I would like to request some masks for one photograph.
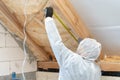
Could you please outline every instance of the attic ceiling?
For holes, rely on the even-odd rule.
[[[24,39],[23,29],[25,18],[24,11],[26,11],[27,17],[26,31],[27,35],[27,46],[33,53],[39,61],[55,61],[55,58],[49,44],[46,34],[44,26],[44,8],[47,6],[51,6],[54,8],[55,12],[54,17],[60,33],[62,37],[63,41],[67,47],[73,51],[75,51],[77,47],[78,43],[76,40],[77,39],[80,37],[83,38],[87,37],[91,37],[91,36],[101,42],[103,46],[103,54],[119,55],[120,53],[119,33],[120,27],[119,29],[119,25],[111,25],[113,26],[107,25],[106,27],[105,20],[106,22],[108,17],[109,18],[110,15],[108,15],[107,16],[106,12],[109,13],[106,10],[107,7],[105,5],[110,3],[104,3],[102,6],[102,8],[100,5],[96,5],[97,3],[98,2],[94,0],[91,2],[87,0],[86,1],[81,0],[27,0],[26,8],[25,5],[25,0],[1,0],[0,3],[0,19],[2,23],[11,33],[12,35],[13,33],[17,36],[22,40]],[[100,12],[101,11],[102,14],[106,14],[105,16],[101,15]],[[102,10],[104,4],[105,10]],[[105,25],[102,25],[102,21],[103,23]],[[72,2],[72,4],[69,2],[70,1]],[[108,19],[111,22],[112,20]],[[77,10],[78,13],[76,13]],[[60,20],[58,19],[59,17],[60,19]],[[67,29],[65,28],[66,26],[67,28]],[[102,5],[102,0],[101,3]],[[100,11],[99,10],[97,9],[100,9]],[[81,15],[81,19],[80,17]],[[84,24],[83,22],[84,20]]]
[[[1,0],[0,3],[0,19],[2,23],[7,29],[12,34],[14,34],[22,40],[24,39],[24,35],[23,33],[25,18],[25,12],[27,17],[26,22],[25,29],[26,27],[27,38],[26,43],[28,48],[32,51],[36,58],[40,61],[55,61],[55,58],[51,49],[47,38],[46,33],[44,26],[44,8],[48,6],[52,6],[54,9],[55,14],[54,15],[55,20],[59,30],[60,34],[62,37],[63,41],[67,47],[73,51],[75,51],[77,47],[78,44],[77,39],[78,39],[80,35],[82,38],[86,37],[90,37],[89,31],[88,31],[85,26],[80,19],[72,6],[68,0],[65,1],[64,0],[32,0],[11,0]],[[81,29],[78,27],[81,26]],[[67,14],[69,13],[70,15]],[[76,27],[71,27],[74,26]],[[64,3],[62,2],[64,1]],[[25,2],[26,1],[28,2]],[[72,19],[69,19],[70,18]]]

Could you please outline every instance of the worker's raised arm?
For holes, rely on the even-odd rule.
[[[55,23],[52,17],[49,15],[50,16],[46,16],[45,23],[45,27],[49,41],[52,49],[57,60],[59,65],[62,65],[62,62],[67,58],[69,54],[67,53],[69,53],[69,49],[66,48],[63,43],[57,28]]]

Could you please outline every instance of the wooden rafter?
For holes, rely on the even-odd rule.
[[[59,13],[61,13],[61,16],[64,21],[65,18],[66,22],[68,22],[69,23],[73,30],[73,32],[74,30],[76,34],[80,36],[79,37],[83,38],[90,37],[91,37],[91,36],[88,30],[85,26],[85,25],[78,15],[77,14],[75,10],[69,0],[53,0],[53,7],[54,7],[56,12]]]

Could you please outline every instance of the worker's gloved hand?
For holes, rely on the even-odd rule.
[[[46,7],[45,12],[45,17],[52,17],[53,15],[53,8],[51,7]]]

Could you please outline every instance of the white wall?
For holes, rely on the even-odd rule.
[[[58,80],[58,73],[50,72],[37,72],[36,75],[36,80]]]
[[[37,80],[58,80],[58,76],[59,74],[58,73],[46,72],[37,72],[36,76]],[[101,80],[120,80],[120,77],[116,77],[108,76],[103,76],[102,75]]]
[[[13,39],[9,33],[10,32],[5,31],[2,25],[0,23],[0,76],[8,75],[12,73],[12,72],[21,73],[23,58],[24,60],[24,55],[22,50],[18,45],[14,39]],[[35,61],[30,64],[28,61],[28,59],[24,68],[25,72],[29,72],[36,71],[37,69],[37,65],[36,61]]]
[[[106,54],[113,55],[119,54],[120,56],[120,40],[119,42],[120,38],[120,0],[70,0],[73,5],[78,13],[89,29],[95,38],[102,43],[102,45],[106,52]]]

